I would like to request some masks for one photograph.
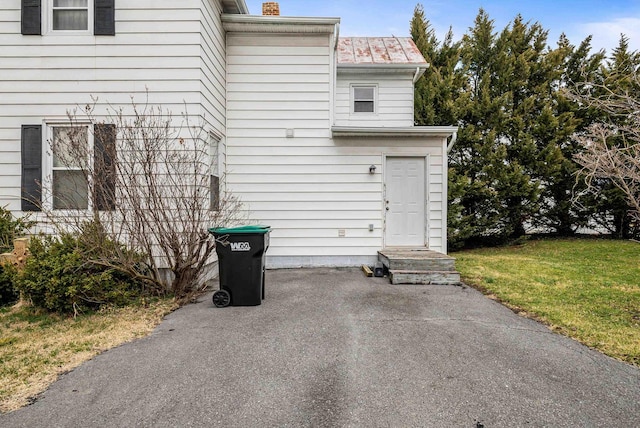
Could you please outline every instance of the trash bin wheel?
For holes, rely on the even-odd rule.
[[[229,305],[230,303],[230,295],[228,291],[224,290],[219,290],[215,292],[214,292],[212,300],[214,305],[219,308],[223,308]]]

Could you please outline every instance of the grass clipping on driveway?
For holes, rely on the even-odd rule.
[[[559,239],[555,240],[535,240],[519,246],[463,251],[454,254],[457,269],[461,272],[463,281],[493,296],[514,310],[521,311],[547,324],[553,329],[573,338],[612,357],[640,366],[640,244],[636,242],[594,239]]]
[[[33,397],[42,392],[61,374],[74,368],[103,351],[148,334],[175,306],[173,300],[161,300],[146,306],[135,306],[109,309],[92,314],[71,318],[39,312],[30,307],[18,306],[0,309],[0,412],[12,411],[29,403]]]

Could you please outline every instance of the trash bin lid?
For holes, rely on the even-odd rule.
[[[270,226],[262,225],[246,225],[242,226],[227,228],[220,227],[216,228],[210,228],[209,231],[210,233],[221,234],[265,234],[270,231]]]

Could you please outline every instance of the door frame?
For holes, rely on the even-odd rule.
[[[424,178],[425,182],[424,191],[424,225],[423,236],[424,248],[429,248],[429,228],[430,224],[429,217],[429,210],[430,178],[429,174],[430,168],[430,154],[412,152],[400,153],[390,153],[384,152],[382,155],[383,175],[382,180],[382,189],[381,212],[383,229],[382,234],[382,245],[385,249],[387,238],[387,217],[386,213],[387,187],[387,158],[422,158],[424,161]],[[406,248],[417,248],[414,246],[406,246]]]

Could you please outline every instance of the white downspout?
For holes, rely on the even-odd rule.
[[[419,78],[420,74],[420,67],[417,67],[416,71],[413,78],[413,83],[415,86],[415,84]]]
[[[424,73],[429,66],[429,64],[428,64],[423,68],[425,69],[420,69],[422,68],[418,66],[416,70],[415,74],[413,78],[413,85],[414,83],[414,86],[417,81]]]
[[[335,124],[335,103],[337,80],[338,53],[337,51],[339,39],[340,29],[340,22],[336,22],[334,29],[334,51],[332,57],[331,71],[330,80],[331,84],[330,101],[330,128]]]
[[[449,153],[453,147],[457,139],[457,132],[454,132],[448,145],[446,150],[448,154]]]

